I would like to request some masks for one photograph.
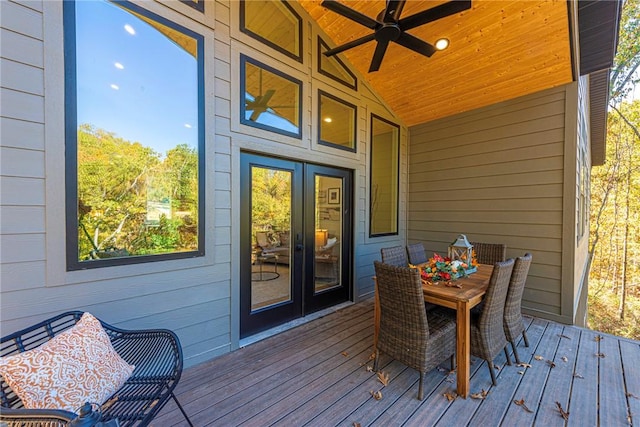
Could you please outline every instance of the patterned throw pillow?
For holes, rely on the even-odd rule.
[[[19,398],[27,409],[62,409],[75,412],[86,402],[103,403],[124,384],[134,370],[134,366],[130,365],[119,356],[114,349],[108,336],[97,319],[89,313],[84,313],[79,322],[71,328],[61,333],[37,348],[7,357],[0,358],[0,373]]]

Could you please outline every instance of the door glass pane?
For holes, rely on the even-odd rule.
[[[315,293],[321,292],[341,286],[340,275],[342,249],[342,195],[343,191],[341,178],[329,177],[316,174],[315,179],[315,255],[314,259],[315,277]]]
[[[291,192],[292,172],[288,171],[253,166],[251,170],[252,178],[251,219],[253,247],[251,253],[251,311],[290,301],[292,297],[290,267],[292,258],[290,241],[292,196]]]

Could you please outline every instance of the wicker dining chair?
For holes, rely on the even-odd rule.
[[[392,265],[400,267],[407,267],[409,263],[406,250],[403,246],[395,246],[393,247],[381,248],[381,257],[383,263]]]
[[[425,263],[428,261],[423,243],[414,243],[416,244],[407,245],[406,249],[408,256],[409,263],[415,265]]]
[[[477,262],[481,264],[493,265],[497,262],[502,262],[506,260],[506,245],[504,244],[489,243],[477,242],[470,242],[476,255]]]
[[[418,399],[423,400],[423,390],[424,374],[436,367],[443,359],[450,358],[452,370],[456,344],[456,326],[454,318],[425,312],[422,285],[418,271],[404,267],[398,267],[376,261],[374,261],[377,283],[380,313],[378,339],[375,351],[374,371],[378,370],[380,352],[387,354],[396,360],[420,372]]]
[[[472,312],[472,316],[470,328],[471,348],[471,354],[485,360],[489,368],[493,385],[497,385],[494,369],[493,360],[503,349],[509,366],[511,362],[507,350],[507,340],[504,332],[503,323],[506,297],[510,279],[514,264],[514,260],[510,259],[506,261],[495,263],[494,267],[484,299],[483,311],[478,315]]]
[[[521,305],[522,297],[527,277],[532,261],[532,255],[527,252],[524,256],[516,258],[506,298],[503,326],[507,341],[511,343],[516,361],[516,363],[521,363],[516,347],[516,340],[521,333],[526,347],[530,347],[526,333],[522,316]]]

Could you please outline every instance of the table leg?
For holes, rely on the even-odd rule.
[[[466,399],[469,392],[470,358],[470,308],[468,303],[461,301],[457,303],[457,320],[456,324],[457,332],[457,394]]]

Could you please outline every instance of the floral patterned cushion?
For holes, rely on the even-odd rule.
[[[79,322],[71,328],[61,333],[39,347],[22,353],[0,358],[0,374],[21,400],[27,409],[62,409],[75,412],[86,402],[103,403],[124,384],[134,370],[134,366],[130,365],[119,356],[114,349],[108,336],[97,319],[89,313],[84,313]]]

